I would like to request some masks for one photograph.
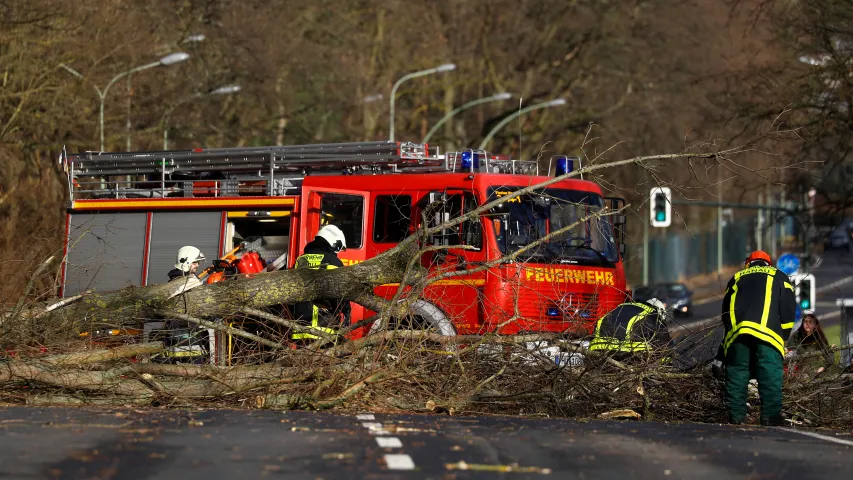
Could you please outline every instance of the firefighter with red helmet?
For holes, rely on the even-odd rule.
[[[337,254],[346,249],[346,239],[342,231],[337,226],[330,224],[322,227],[318,232],[314,240],[307,244],[302,255],[297,258],[295,268],[322,269],[330,269],[339,268],[344,266]],[[338,299],[327,302],[300,302],[295,305],[294,313],[296,318],[304,324],[309,324],[311,330],[317,333],[335,334],[338,326],[349,322],[351,308],[350,302],[342,299]],[[295,332],[290,336],[294,340],[308,340],[320,338],[318,334],[305,332]]]
[[[744,268],[735,274],[728,283],[722,306],[722,322],[725,329],[725,335],[720,350],[725,366],[725,401],[729,423],[743,423],[747,413],[748,384],[753,372],[757,381],[761,404],[761,425],[783,425],[783,418],[781,414],[782,401],[783,360],[785,353],[785,342],[794,324],[796,309],[794,289],[787,275],[771,265],[771,258],[766,252],[758,250],[753,252],[746,258]]]

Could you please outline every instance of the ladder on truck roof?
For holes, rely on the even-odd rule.
[[[165,151],[67,154],[63,151],[60,161],[68,176],[71,199],[81,195],[97,198],[135,198],[211,196],[279,196],[296,194],[305,176],[313,174],[337,175],[362,174],[482,171],[496,173],[538,174],[538,162],[507,159],[491,156],[484,151],[467,150],[440,155],[430,155],[427,144],[385,141],[257,147],[221,148]]]
[[[60,160],[69,178],[70,192],[79,194],[86,193],[95,197],[120,198],[125,197],[192,196],[193,188],[187,189],[187,183],[210,181],[222,183],[215,187],[214,196],[235,196],[246,193],[241,184],[251,183],[255,195],[275,196],[288,194],[288,190],[298,188],[304,176],[312,174],[339,174],[449,171],[444,156],[430,155],[427,144],[384,141],[344,143],[257,147],[225,148],[139,152],[63,154]],[[127,180],[135,176],[145,176],[145,181]],[[110,177],[125,177],[124,181],[109,181]]]

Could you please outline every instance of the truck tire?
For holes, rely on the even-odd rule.
[[[412,307],[412,317],[413,323],[412,328],[424,328],[444,336],[454,336],[457,334],[455,328],[449,318],[438,307],[427,301],[423,300],[417,300]],[[370,334],[376,333],[382,330],[379,322],[374,322],[370,330]],[[396,322],[396,319],[391,319],[392,324]],[[395,328],[403,328],[401,325]]]

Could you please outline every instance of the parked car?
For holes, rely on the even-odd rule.
[[[689,290],[685,284],[681,283],[661,283],[653,285],[643,285],[638,287],[633,290],[632,297],[635,301],[645,301],[651,298],[656,298],[662,301],[665,305],[667,309],[677,315],[691,316],[693,312],[692,298],[693,292]]]
[[[831,231],[824,241],[824,250],[838,249],[843,248],[848,248],[851,237],[850,231],[853,230],[853,219],[847,219]]]
[[[693,312],[692,298],[693,292],[689,290],[685,284],[681,283],[668,283],[661,284],[661,288],[666,292],[664,301],[667,305],[677,315],[691,316]]]
[[[657,298],[660,300],[665,302],[665,290],[658,285],[641,285],[634,289],[631,296],[634,301],[643,302],[652,298]]]

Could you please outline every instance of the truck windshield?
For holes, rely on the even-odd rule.
[[[603,197],[590,192],[559,189],[544,189],[510,199],[494,208],[487,214],[496,235],[498,246],[504,254],[515,252],[552,232],[567,228],[564,232],[522,253],[518,259],[557,263],[600,265],[614,265],[619,259],[613,236],[613,230],[608,216],[593,217],[604,207]],[[522,187],[490,187],[488,191],[490,201],[501,198]]]

